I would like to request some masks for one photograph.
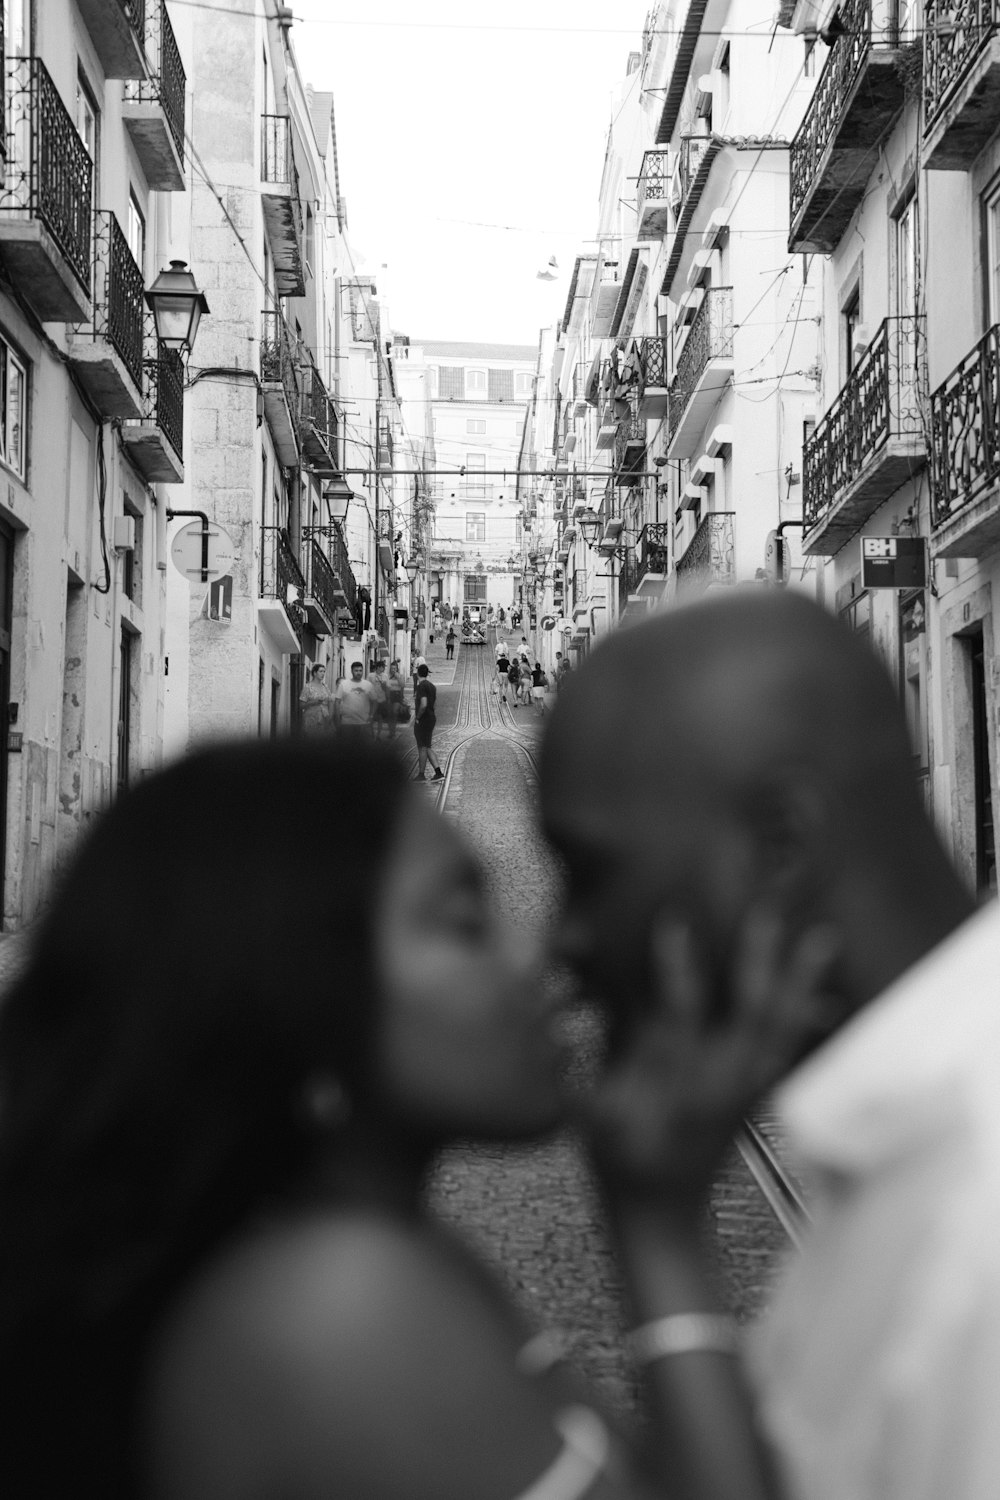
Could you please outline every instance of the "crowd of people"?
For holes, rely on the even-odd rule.
[[[820,608],[788,592],[732,589],[613,635],[561,683],[542,744],[540,821],[567,879],[547,950],[514,943],[461,832],[407,791],[400,758],[350,732],[206,747],[128,790],[88,836],[35,933],[28,967],[0,1008],[0,1492],[12,1499],[96,1493],[113,1500],[237,1500],[396,1496],[430,1500],[992,1500],[1000,1488],[1000,1431],[991,1405],[1000,1373],[1000,928],[995,901],[978,910],[926,813],[896,692],[871,649]],[[642,1429],[623,1434],[470,1249],[427,1213],[422,1187],[435,1155],[451,1141],[527,1142],[572,1123],[591,1160],[632,1315],[626,1346],[646,1403]],[[812,1221],[760,1328],[747,1344],[724,1309],[704,1233],[709,1189],[741,1119],[773,1090],[807,1180]],[[562,961],[607,1022],[606,1057],[585,1097],[565,1092],[564,1031],[540,972]],[[371,714],[378,688],[359,671],[333,693],[341,728]],[[417,726],[436,708],[426,662],[418,667]]]

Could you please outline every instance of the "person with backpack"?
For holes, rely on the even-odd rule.
[[[531,693],[534,704],[541,714],[545,714],[545,695],[548,684],[548,679],[540,664],[537,660],[531,673],[531,680],[532,686]]]

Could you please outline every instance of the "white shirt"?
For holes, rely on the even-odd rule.
[[[801,1254],[791,1264],[753,1348],[765,1422],[785,1462],[791,1496],[804,1500],[996,1500],[1000,1493],[1000,917],[993,903],[968,921],[896,982],[797,1070],[778,1097],[791,1142],[804,1164],[814,1220]]]

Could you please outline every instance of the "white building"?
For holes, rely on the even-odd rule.
[[[407,364],[411,373],[422,369],[430,412],[434,457],[433,480],[428,491],[436,513],[426,568],[430,597],[457,610],[510,610],[521,584],[524,516],[518,489],[518,461],[525,410],[531,396],[537,353],[531,346],[412,340]],[[415,428],[420,418],[407,416],[407,423]]]
[[[0,700],[8,706],[6,732],[0,742],[0,811],[4,925],[15,929],[31,919],[81,829],[117,790],[159,762],[164,704],[163,637],[167,549],[166,507],[175,503],[184,470],[184,398],[181,360],[158,345],[142,293],[172,257],[189,257],[187,227],[188,17],[155,0],[131,8],[96,0],[4,0],[5,183],[0,209]]]

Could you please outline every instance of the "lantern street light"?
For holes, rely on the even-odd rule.
[[[354,493],[343,477],[338,477],[329,482],[324,488],[324,497],[327,503],[331,520],[341,525],[345,524],[350,502],[354,497]]]
[[[192,351],[202,314],[209,311],[207,300],[196,284],[194,277],[183,260],[172,260],[170,270],[162,270],[152,285],[145,293],[145,300],[153,315],[158,339],[166,348],[179,353]]]
[[[578,526],[585,542],[589,547],[594,544],[601,529],[601,521],[596,511],[591,507],[587,507],[578,519]]]
[[[420,569],[420,564],[419,559],[412,554],[406,561],[404,565],[405,571],[410,583],[414,584]]]

